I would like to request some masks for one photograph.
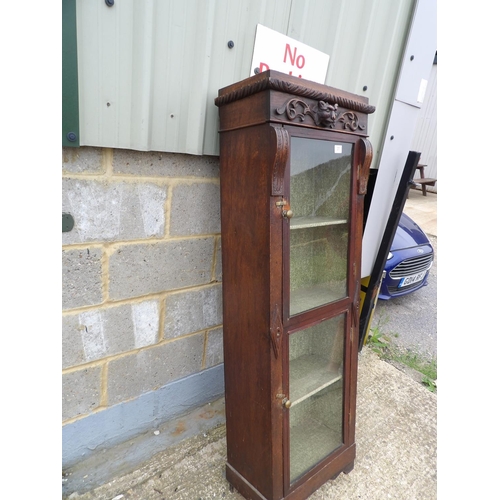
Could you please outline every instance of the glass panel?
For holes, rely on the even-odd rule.
[[[290,316],[345,297],[347,292],[348,223],[349,216],[351,175],[351,162],[352,144],[292,137],[291,142],[291,170],[290,205],[294,215],[290,222]]]
[[[289,339],[290,395],[291,404],[290,411],[290,482],[294,481],[343,444],[343,367],[345,314],[292,334]]]

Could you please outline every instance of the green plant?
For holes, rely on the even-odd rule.
[[[422,384],[428,388],[432,392],[437,392],[437,359],[427,360],[420,353],[399,349],[391,343],[391,337],[398,338],[400,334],[396,333],[386,334],[383,332],[380,323],[371,330],[371,334],[368,338],[366,344],[376,352],[383,359],[389,361],[395,361],[406,366],[422,374]]]
[[[386,350],[389,346],[388,339],[382,332],[378,325],[372,330],[370,335],[367,340],[367,344],[375,350],[380,353],[380,352]]]
[[[426,386],[431,392],[437,392],[437,385],[436,381],[424,375],[422,379],[422,384]]]
[[[421,373],[426,377],[431,380],[435,380],[437,377],[437,362],[435,359],[429,360],[423,358],[420,354],[413,352],[406,351],[402,352],[394,349],[392,355],[394,360],[404,364],[409,367]]]

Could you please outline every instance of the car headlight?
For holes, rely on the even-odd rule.
[[[389,252],[387,258],[387,260],[390,260],[393,256],[392,252]]]

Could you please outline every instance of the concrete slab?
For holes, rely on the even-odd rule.
[[[347,475],[342,474],[324,485],[309,498],[313,500],[346,499],[376,500],[380,499],[433,500],[437,499],[437,475],[436,471],[437,439],[437,396],[420,384],[393,366],[381,360],[368,347],[360,353],[358,384],[357,420],[357,457],[353,471]],[[108,483],[83,494],[74,493],[68,498],[83,500],[194,500],[218,499],[236,500],[244,498],[230,488],[224,476],[226,455],[225,428],[224,424],[189,439],[156,455],[132,472],[115,478]]]
[[[427,235],[437,236],[437,193],[427,191],[427,195],[423,196],[421,190],[410,189],[403,211],[416,222]]]

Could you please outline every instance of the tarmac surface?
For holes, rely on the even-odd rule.
[[[412,500],[435,500],[437,496],[437,395],[431,392],[408,373],[382,360],[370,348],[364,347],[359,356],[356,428],[357,453],[354,468],[349,474],[341,474],[334,480],[329,481],[308,498],[313,500],[346,499],[374,500],[383,499]],[[73,492],[64,498],[83,500],[234,500],[244,498],[230,487],[225,478],[225,465],[226,455],[224,419],[219,425],[169,447],[125,473],[117,475],[104,484],[90,489],[84,485],[86,475],[81,476],[79,484],[75,482]],[[404,211],[417,222],[427,234],[437,237],[437,195],[429,193],[425,198],[421,192],[411,190]],[[107,461],[127,462],[127,446],[107,451]],[[200,410],[223,414],[224,401],[222,399]],[[175,432],[175,421],[160,432]],[[157,430],[154,437],[152,432],[148,439],[159,438]]]
[[[407,351],[418,354],[420,358],[430,361],[437,358],[437,256],[438,250],[437,239],[437,194],[429,193],[424,197],[419,190],[411,189],[403,211],[415,221],[427,235],[434,249],[434,261],[429,273],[426,286],[410,294],[388,300],[378,300],[373,316],[371,324],[372,329],[378,327],[379,331],[388,337],[391,343],[402,351]]]

